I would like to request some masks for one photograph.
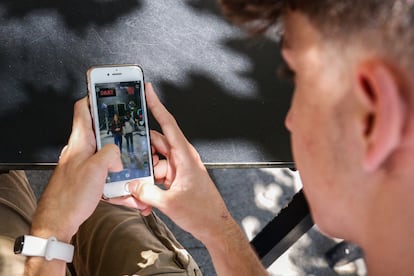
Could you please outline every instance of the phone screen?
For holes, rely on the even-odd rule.
[[[140,81],[126,81],[124,82],[94,83],[94,86],[99,126],[98,149],[107,144],[115,144],[119,147],[124,168],[121,172],[109,173],[106,180],[106,183],[124,181],[151,176],[152,169],[148,134],[146,123],[145,105],[144,105],[142,92],[143,83]]]

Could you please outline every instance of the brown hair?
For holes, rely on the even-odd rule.
[[[414,70],[414,0],[249,0],[220,0],[223,12],[231,21],[246,28],[253,33],[260,33],[265,32],[273,27],[280,27],[281,18],[287,9],[300,12],[307,16],[316,29],[325,37],[353,41],[357,41],[370,49],[375,49],[380,52],[386,57],[398,62],[407,70]]]
[[[280,1],[264,0],[254,1],[232,0],[220,0],[220,1],[224,15],[236,24],[246,27],[250,31],[254,33],[260,33],[265,31],[278,23],[287,2],[282,0]]]
[[[345,31],[367,27],[377,27],[400,18],[400,21],[407,21],[408,18],[413,24],[414,8],[414,1],[410,0],[305,0],[220,0],[224,14],[237,24],[245,26],[252,31],[264,31],[278,23],[281,17],[287,8],[304,13],[320,30],[325,30],[335,28],[339,28]]]

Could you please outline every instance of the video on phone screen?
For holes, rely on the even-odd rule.
[[[116,173],[110,173],[107,178],[107,182],[114,182],[150,176],[150,158],[148,150],[148,142],[142,103],[141,90],[141,84],[138,80],[133,82],[108,83],[96,84],[95,86],[98,114],[101,146],[112,143],[117,145],[120,149],[124,170]]]

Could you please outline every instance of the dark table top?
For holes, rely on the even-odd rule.
[[[61,148],[65,145],[71,130],[73,104],[78,99],[86,95],[85,73],[88,67],[97,64],[137,63],[143,67],[146,80],[153,83],[162,100],[177,119],[185,134],[198,150],[204,162],[208,164],[291,166],[292,160],[288,133],[284,126],[284,118],[290,104],[291,88],[287,82],[276,78],[276,71],[281,61],[277,43],[267,38],[252,38],[226,21],[220,13],[215,1],[194,0],[190,1],[162,0],[158,1],[120,0],[107,1],[103,0],[41,0],[37,1],[17,0],[0,0],[0,91],[1,95],[0,114],[0,166],[52,165],[57,161]]]

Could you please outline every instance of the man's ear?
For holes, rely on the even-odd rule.
[[[389,67],[382,61],[373,61],[362,64],[358,69],[357,75],[358,79],[358,91],[362,93],[361,98],[364,108],[364,133],[365,149],[363,164],[365,169],[370,172],[381,166],[388,158],[399,144],[402,135],[405,111],[403,96],[396,72]]]

